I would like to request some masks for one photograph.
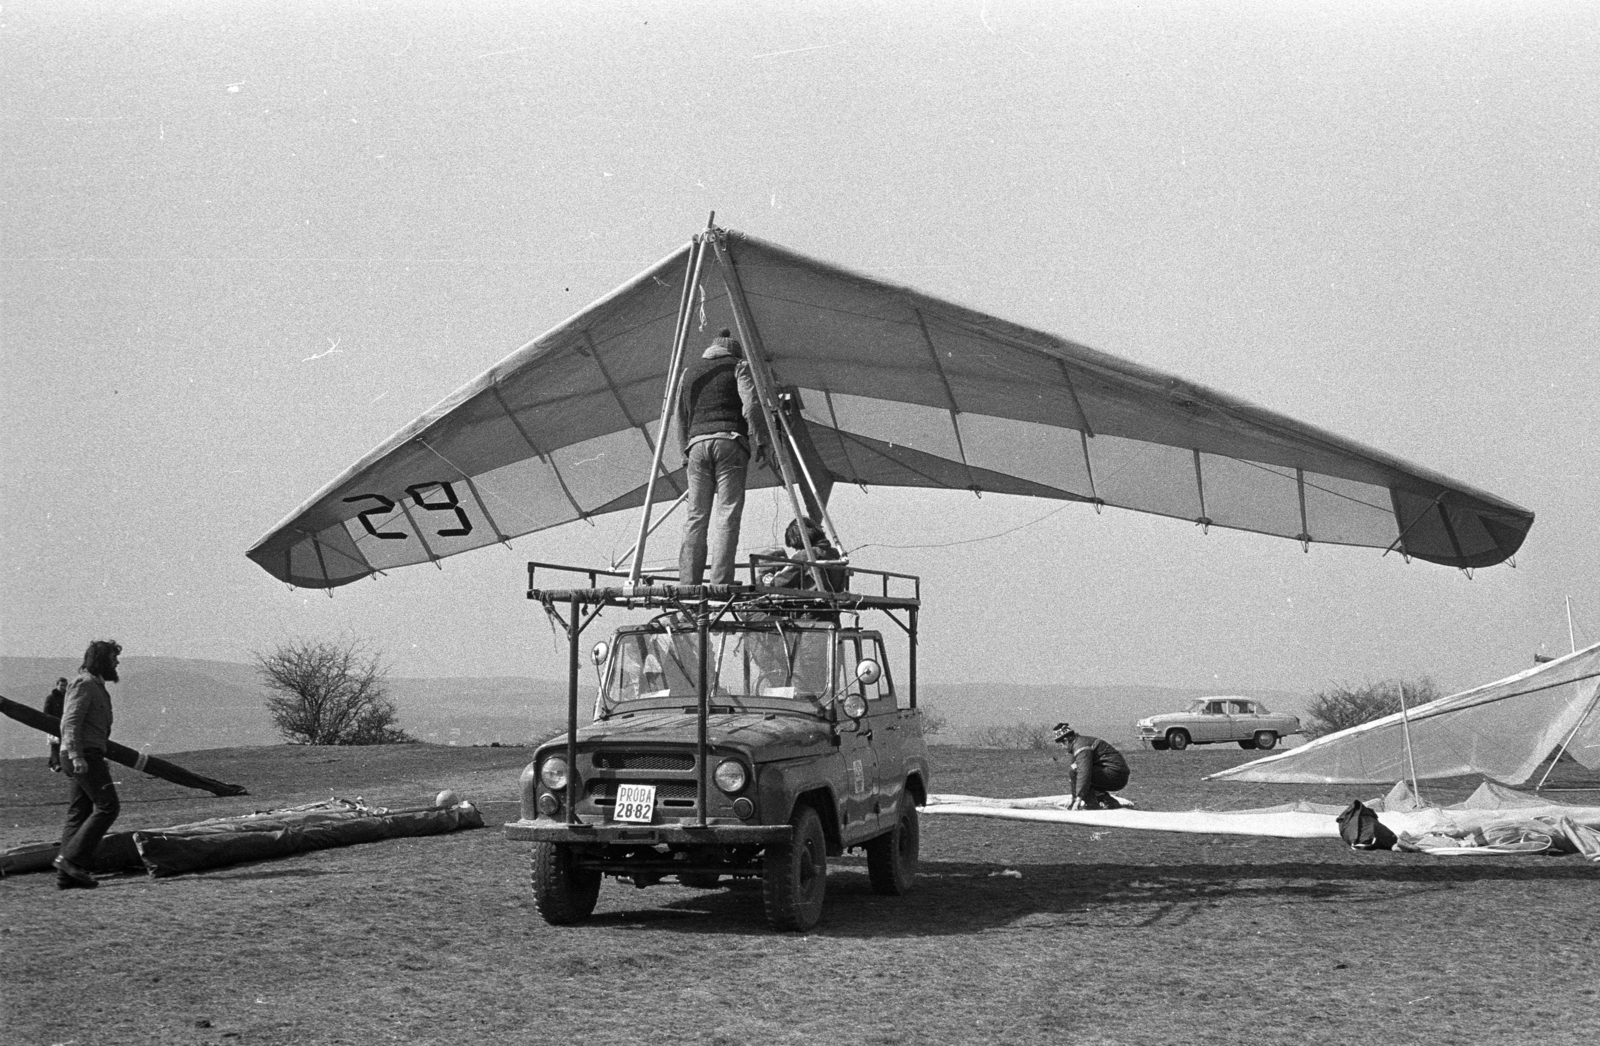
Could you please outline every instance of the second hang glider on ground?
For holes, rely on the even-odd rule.
[[[696,240],[511,355],[400,431],[318,492],[247,552],[269,574],[298,586],[332,588],[390,568],[430,561],[580,519],[642,506],[651,473],[680,315],[690,321],[691,352],[722,327],[732,328],[764,369],[801,466],[823,498],[834,483],[1014,494],[1106,505],[1298,540],[1389,549],[1430,562],[1466,568],[1501,563],[1518,549],[1533,521],[1532,513],[1495,496],[1262,408],[1048,334],[844,270],[741,233],[711,229],[703,268]],[[652,500],[672,501],[684,490],[676,439],[668,439]],[[752,469],[752,488],[783,483],[770,469]]]

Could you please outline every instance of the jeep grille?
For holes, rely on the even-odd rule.
[[[697,784],[693,782],[663,782],[659,781],[654,783],[657,789],[657,800],[662,806],[681,807],[694,807],[697,796]],[[604,807],[614,805],[619,782],[610,780],[594,780],[589,783],[587,791],[590,799],[596,806]]]
[[[594,753],[593,764],[598,769],[668,771],[693,771],[696,757],[688,753],[663,753],[612,751]]]

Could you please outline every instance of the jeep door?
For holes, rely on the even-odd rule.
[[[882,679],[876,684],[863,684],[856,677],[857,667],[864,656],[859,635],[844,633],[839,640],[836,659],[838,694],[859,693],[866,699],[867,711],[860,721],[858,730],[843,734],[841,750],[844,754],[847,788],[844,806],[848,815],[847,838],[865,837],[875,834],[882,805],[881,783],[885,775],[882,760],[884,753],[881,735],[885,726],[883,712],[886,702],[892,713],[894,699],[885,700],[881,689]]]
[[[909,739],[917,725],[911,721],[915,714],[901,707],[880,635],[864,633],[859,636],[860,656],[875,661],[882,669],[877,683],[862,685],[862,694],[867,699],[868,717],[873,724],[871,741],[877,758],[878,776],[874,794],[875,809],[885,820],[886,825],[896,809],[908,771],[907,759]]]

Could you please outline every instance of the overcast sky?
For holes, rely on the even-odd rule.
[[[237,660],[289,636],[368,636],[404,675],[561,675],[565,651],[524,591],[527,558],[596,562],[631,543],[632,516],[565,528],[325,593],[289,590],[244,558],[245,549],[326,481],[445,395],[717,221],[825,260],[932,293],[1251,400],[1504,497],[1538,513],[1516,565],[1463,573],[1366,549],[1318,547],[1082,505],[930,492],[839,491],[835,516],[859,564],[925,575],[923,678],[1310,690],[1332,682],[1429,674],[1449,690],[1489,681],[1568,649],[1567,597],[1582,645],[1600,640],[1600,6],[1592,3],[422,3],[20,3],[0,11],[0,167],[3,171],[0,654],[75,657],[92,636],[115,635],[130,654]],[[771,543],[777,506],[752,496],[745,545]],[[675,519],[655,552],[672,559]]]

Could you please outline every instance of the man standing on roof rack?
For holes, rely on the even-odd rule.
[[[687,512],[679,558],[679,584],[732,584],[745,491],[747,465],[753,456],[758,465],[765,460],[766,452],[759,402],[751,372],[739,343],[725,327],[697,361],[690,364],[683,373],[677,406],[678,425],[687,479]],[[707,576],[708,531],[710,568]]]

